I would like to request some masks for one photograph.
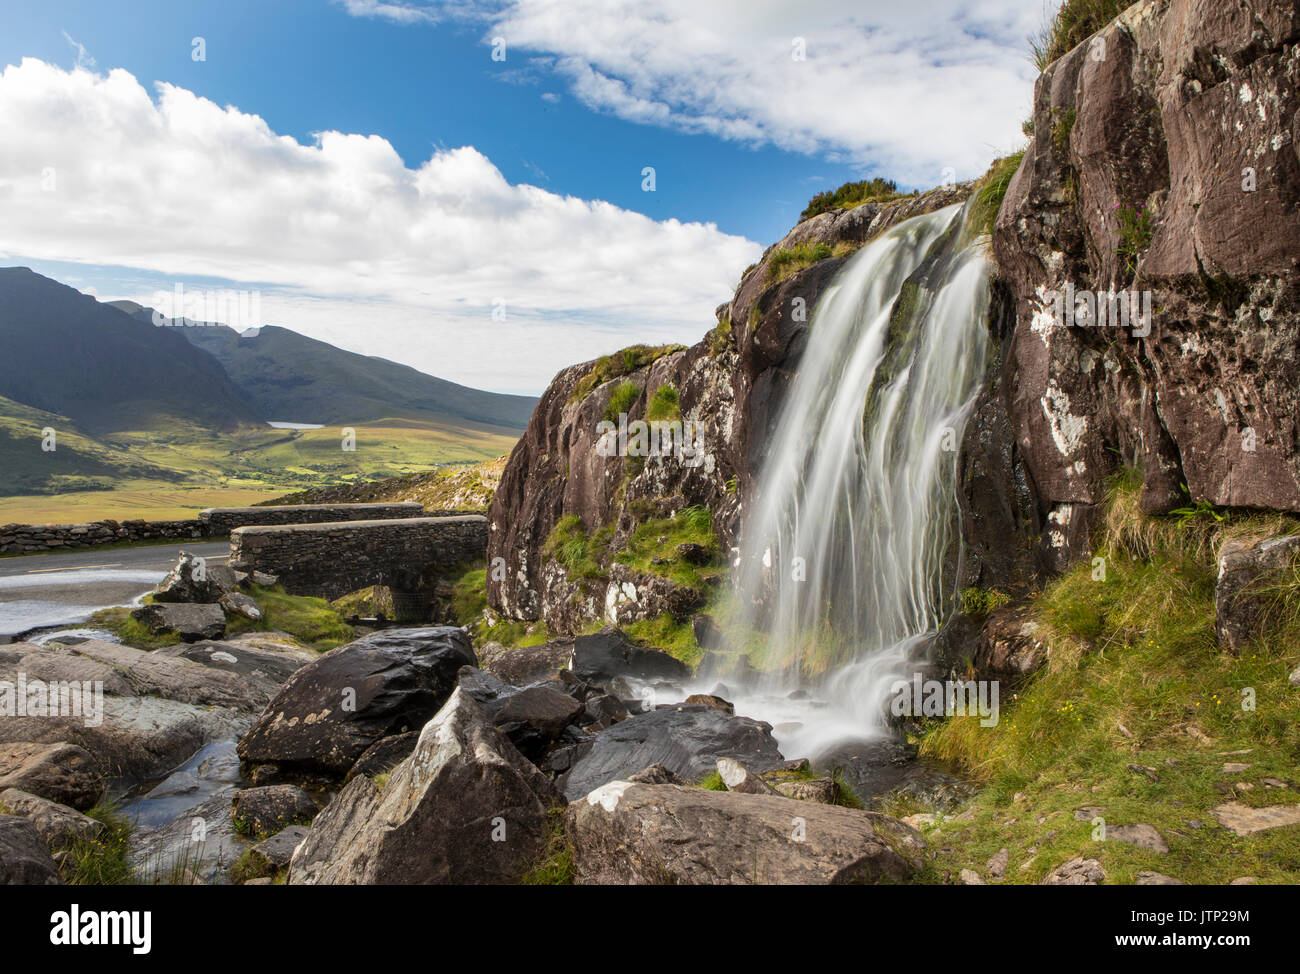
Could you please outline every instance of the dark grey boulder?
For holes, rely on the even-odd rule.
[[[737,758],[758,774],[781,766],[784,761],[768,724],[745,717],[728,715],[710,706],[682,706],[664,707],[628,718],[599,733],[590,749],[557,783],[568,800],[573,801],[612,780],[623,779],[656,763],[688,781],[694,781],[713,770],[719,757]]]
[[[887,794],[903,795],[940,808],[949,808],[971,797],[975,790],[974,786],[918,759],[916,746],[894,738],[881,738],[872,740],[844,743],[828,752],[818,755],[812,764],[823,773],[838,769],[842,782],[865,804]]]
[[[210,564],[205,560],[201,561],[189,552],[182,551],[176,564],[152,594],[155,603],[218,603],[223,596],[237,588],[239,578],[234,571],[225,565]]]
[[[0,815],[0,885],[62,885],[62,880],[47,845],[34,824],[25,818],[14,815]]]
[[[565,729],[579,720],[584,712],[584,702],[572,693],[582,696],[586,689],[585,684],[574,683],[567,686],[561,682],[538,683],[522,688],[510,685],[490,674],[472,667],[464,667],[458,676],[460,688],[475,701],[494,724],[502,730],[523,754],[535,763],[540,763],[552,745],[559,741]]]
[[[419,729],[435,714],[455,688],[459,669],[477,663],[468,634],[458,627],[429,627],[378,632],[332,650],[293,674],[268,705],[254,726],[241,738],[238,749],[241,760],[254,765],[274,765],[284,772],[343,777],[367,748],[384,737]]]
[[[186,642],[219,639],[225,635],[226,617],[220,605],[207,603],[152,603],[132,610],[131,617],[145,625],[154,635],[174,630]]]
[[[380,789],[370,777],[355,777],[326,807],[292,857],[289,884],[515,884],[544,851],[549,838],[549,809],[558,801],[548,781],[489,720],[481,707],[462,689],[457,689],[436,716],[422,729],[415,751],[392,771]]]
[[[231,816],[244,833],[256,837],[272,836],[289,826],[310,823],[320,810],[315,801],[299,787],[289,784],[279,784],[245,789],[236,793],[232,801]]]
[[[525,688],[509,696],[493,716],[493,721],[526,757],[535,762],[541,759],[552,744],[559,740],[565,729],[583,714],[584,704],[565,693],[544,684]]]
[[[611,782],[568,806],[564,820],[578,884],[770,885],[851,884],[904,881],[918,869],[924,844],[919,834],[901,822],[879,814],[768,795],[737,794],[669,784],[648,784],[623,780]]]
[[[309,833],[309,828],[299,825],[294,825],[281,830],[274,835],[254,845],[248,853],[258,872],[276,872],[289,866],[294,852]]]
[[[574,638],[572,671],[576,676],[587,682],[605,686],[607,682],[617,677],[645,680],[683,680],[689,678],[691,672],[689,667],[665,652],[642,646],[632,641],[617,627],[607,626],[598,633]]]
[[[358,775],[366,775],[372,777],[390,771],[408,757],[418,741],[419,731],[411,731],[383,738],[368,747],[356,761],[345,778],[345,783]]]

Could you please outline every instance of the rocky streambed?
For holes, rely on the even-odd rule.
[[[490,647],[481,660],[460,627],[427,627],[373,633],[321,656],[273,633],[193,643],[150,652],[93,639],[6,646],[0,653],[0,680],[102,683],[102,703],[94,714],[0,717],[0,840],[5,880],[59,882],[66,878],[77,835],[97,835],[103,826],[83,813],[109,799],[135,824],[128,855],[137,881],[171,883],[336,883],[519,882],[560,849],[570,877],[582,882],[833,882],[907,878],[924,843],[907,825],[875,812],[842,806],[849,788],[866,800],[899,788],[961,788],[894,741],[861,742],[819,761],[783,754],[770,724],[741,714],[719,694],[686,693],[689,671],[669,655],[634,643],[616,629],[515,651]]]

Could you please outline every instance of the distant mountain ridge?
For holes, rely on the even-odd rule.
[[[127,428],[145,428],[163,418],[181,418],[218,431],[263,420],[257,407],[231,380],[218,360],[174,331],[144,323],[73,288],[21,267],[0,269],[0,396],[46,412],[67,416],[92,433]]]
[[[412,416],[522,431],[536,403],[535,398],[485,392],[422,373],[416,369],[378,357],[357,354],[278,326],[262,326],[255,335],[243,334],[221,324],[181,324],[160,330],[174,331],[196,347],[212,355],[265,420],[333,425]],[[114,306],[142,322],[153,322],[154,310],[131,302],[113,302]]]

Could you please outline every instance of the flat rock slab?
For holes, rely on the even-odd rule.
[[[1095,859],[1085,859],[1080,857],[1068,861],[1055,869],[1042,880],[1040,885],[1098,885],[1104,881],[1106,874],[1099,861]]]
[[[57,850],[69,847],[79,841],[93,841],[103,834],[105,826],[70,807],[13,788],[0,791],[0,806],[6,814],[21,816],[31,822],[40,834],[50,850]]]
[[[773,796],[720,792],[691,787],[612,781],[570,805],[565,814],[565,832],[572,848],[576,880],[579,884],[735,884],[849,884],[904,880],[914,873],[924,842],[913,829],[885,815]]]
[[[301,825],[294,825],[283,829],[270,837],[252,847],[250,853],[263,867],[276,871],[288,867],[297,848],[305,839],[309,832],[309,828]]]
[[[663,707],[626,719],[599,733],[589,751],[558,783],[567,799],[574,802],[609,781],[624,778],[656,763],[690,782],[715,769],[718,757],[729,757],[740,761],[757,774],[780,767],[784,761],[768,724],[744,717],[730,716],[714,708],[700,705]]]
[[[1164,839],[1156,829],[1148,824],[1136,824],[1133,825],[1107,826],[1105,834],[1107,840],[1112,840],[1129,844],[1151,851],[1163,854],[1169,851],[1168,846]]]
[[[485,671],[509,684],[520,686],[552,678],[560,671],[569,668],[573,655],[573,639],[558,639],[537,646],[506,648],[498,643],[489,643],[481,651],[482,667]]]
[[[239,638],[227,641],[206,640],[194,643],[183,643],[153,651],[155,656],[182,659],[237,676],[251,684],[265,697],[259,708],[265,706],[281,685],[297,670],[319,658],[318,653],[292,643],[279,643],[269,639],[250,639]]]
[[[1253,807],[1235,802],[1231,802],[1210,810],[1222,826],[1229,829],[1239,836],[1246,836],[1269,829],[1300,824],[1300,805]]]
[[[153,634],[174,631],[185,641],[197,641],[203,639],[219,639],[225,634],[226,624],[225,614],[220,605],[215,603],[179,603],[152,603],[132,610],[131,617],[146,626]]]
[[[1173,877],[1153,871],[1143,871],[1138,873],[1135,885],[1143,886],[1154,885],[1186,885],[1184,882]]]

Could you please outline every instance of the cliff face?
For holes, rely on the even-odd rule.
[[[1291,0],[1147,0],[1045,70],[1036,87],[1032,140],[997,219],[992,246],[1016,324],[1004,351],[1002,377],[1008,420],[1045,525],[1042,554],[1047,568],[1058,568],[1087,552],[1087,534],[1106,479],[1122,461],[1144,467],[1143,507],[1151,514],[1201,500],[1220,505],[1300,510],[1300,164],[1296,141],[1300,134],[1300,12]],[[1150,292],[1150,319],[1125,328],[1101,324],[1086,295]],[[1072,291],[1091,320],[1063,321],[1055,297]]]
[[[717,541],[711,560],[719,572],[739,528],[743,498],[748,497],[781,402],[808,335],[807,321],[820,295],[848,256],[870,239],[902,221],[964,200],[971,189],[966,185],[820,215],[801,222],[744,274],[732,300],[717,309],[718,326],[694,347],[631,355],[626,363],[618,355],[566,368],[552,381],[510,457],[489,513],[488,600],[493,609],[510,619],[545,619],[552,632],[574,632],[597,618],[625,624],[671,611],[685,619],[704,594],[673,580],[672,565],[632,567],[595,554],[599,570],[575,573],[547,550],[547,541],[563,517],[576,516],[589,539],[603,531],[596,548],[615,553],[639,526],[697,505],[711,510]],[[629,382],[637,391],[626,412],[630,421],[645,419],[652,397],[666,386],[675,390],[680,420],[698,422],[702,455],[694,466],[670,457],[601,456],[599,424]],[[787,261],[797,247],[815,259]]]
[[[987,381],[963,440],[960,465],[963,560],[949,565],[959,583],[1015,588],[1090,553],[1090,534],[1108,479],[1120,464],[1138,463],[1144,471],[1143,507],[1151,514],[1205,501],[1218,505],[1300,510],[1300,28],[1300,14],[1292,0],[1147,0],[1049,67],[1036,84],[1032,137],[996,220],[991,247],[997,267],[990,327],[995,346]],[[805,319],[849,252],[895,223],[966,198],[970,185],[804,220],[747,272],[712,333],[692,348],[575,366],[557,375],[513,453],[489,514],[489,604],[508,618],[545,619],[554,631],[573,631],[596,619],[627,623],[668,611],[685,619],[703,599],[670,570],[613,558],[638,526],[698,504],[712,511],[717,539],[710,564],[721,578],[794,367],[810,336]],[[671,458],[633,459],[600,455],[598,425],[617,394],[637,420],[664,386],[674,387],[681,418],[700,422],[705,456],[695,467]],[[546,547],[561,519],[573,515],[587,536],[600,532],[596,562],[575,573]]]

